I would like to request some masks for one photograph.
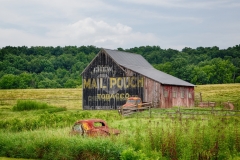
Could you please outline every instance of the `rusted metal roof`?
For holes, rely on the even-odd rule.
[[[138,73],[144,76],[154,80],[162,84],[169,85],[191,86],[195,86],[195,85],[168,74],[158,70],[153,67],[152,66],[145,58],[138,54],[132,53],[131,53],[115,50],[105,49],[101,49],[104,51],[119,65]]]

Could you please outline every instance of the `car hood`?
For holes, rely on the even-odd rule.
[[[125,104],[123,105],[124,109],[126,107],[135,107],[137,105],[132,104],[128,103],[130,104]]]
[[[120,134],[120,131],[118,129],[108,128],[101,128],[101,130],[111,134],[116,135]]]

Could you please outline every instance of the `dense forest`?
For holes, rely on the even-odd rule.
[[[82,80],[80,74],[91,61],[99,51],[101,49],[94,46],[84,46],[78,47],[74,46],[56,47],[45,47],[41,46],[35,47],[28,47],[24,46],[18,47],[7,46],[0,49],[0,89],[14,89],[37,88],[73,88],[81,86]],[[199,47],[195,49],[185,47],[180,51],[172,49],[162,49],[158,46],[144,46],[127,49],[118,48],[118,50],[136,53],[140,54],[157,69],[194,84],[212,84],[235,83],[240,83],[240,44],[226,49],[220,49],[216,46],[212,47]]]

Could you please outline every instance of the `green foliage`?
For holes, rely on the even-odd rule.
[[[3,89],[8,89],[17,88],[18,84],[18,76],[16,76],[12,74],[5,74],[0,80],[0,88]]]
[[[8,46],[0,49],[0,56],[1,60],[0,65],[0,89],[12,89],[35,88],[74,88],[82,84],[80,74],[89,63],[95,56],[99,52],[99,48],[93,46],[71,47],[73,46],[59,47],[33,47],[29,48],[25,46],[21,47],[12,47]]]
[[[82,84],[80,75],[85,68],[92,60],[101,49],[93,46],[84,46],[78,47],[74,46],[56,47],[31,47],[29,48],[25,46],[19,47],[14,47],[8,46],[0,49],[0,89],[11,89],[34,88],[73,88]],[[185,47],[181,51],[170,49],[162,49],[158,46],[143,46],[127,49],[117,48],[121,51],[133,52],[141,55],[151,64],[157,69],[194,84],[215,84],[236,83],[240,83],[240,54],[239,45],[220,50],[217,46],[209,47],[198,47],[195,49]]]
[[[46,103],[33,101],[29,100],[18,100],[16,105],[14,106],[13,106],[12,110],[14,111],[18,111],[31,110],[46,109],[51,107],[53,106],[50,106]]]
[[[141,150],[137,151],[136,151],[132,148],[128,148],[124,150],[123,150],[121,154],[121,160],[144,160],[149,159]]]

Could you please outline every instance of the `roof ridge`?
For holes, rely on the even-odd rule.
[[[114,49],[109,49],[103,48],[101,49],[107,50],[116,51],[117,52],[121,52],[127,54],[133,54],[138,55],[143,57],[141,54],[137,53],[133,52],[135,53],[132,52],[122,51]]]

